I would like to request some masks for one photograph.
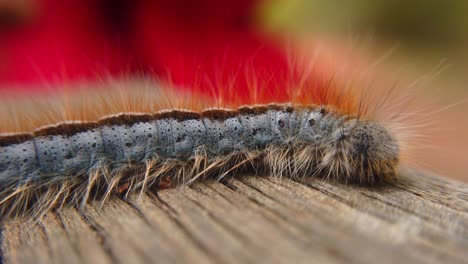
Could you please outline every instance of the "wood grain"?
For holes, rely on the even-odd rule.
[[[60,210],[34,222],[4,222],[2,232],[2,252],[5,263],[258,263],[468,263],[468,185],[406,169],[402,171],[398,181],[377,187],[360,187],[327,182],[319,179],[306,179],[299,181],[269,177],[243,177],[222,182],[201,183],[185,188],[173,189],[133,196],[126,200],[115,199],[102,206],[97,202],[82,209],[68,208]]]

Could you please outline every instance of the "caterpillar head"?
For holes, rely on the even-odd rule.
[[[399,159],[399,145],[397,141],[384,126],[379,123],[371,121],[363,121],[356,119],[352,119],[345,122],[340,126],[336,128],[332,134],[329,143],[325,149],[324,157],[322,161],[321,167],[325,169],[330,177],[345,177],[346,181],[372,184],[372,183],[394,179]]]

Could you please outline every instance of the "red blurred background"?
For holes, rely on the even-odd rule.
[[[99,79],[105,76],[122,76],[148,74],[172,81],[179,86],[195,86],[201,89],[209,89],[212,85],[211,81],[216,80],[219,85],[230,83],[236,74],[235,89],[244,95],[248,81],[243,73],[237,74],[247,65],[260,81],[276,76],[280,79],[288,74],[287,59],[285,52],[272,37],[262,32],[257,25],[256,11],[262,0],[154,0],[31,0],[24,3],[22,11],[17,3],[9,5],[16,8],[16,13],[25,14],[12,26],[4,21],[0,37],[0,86],[14,85],[23,89],[41,89],[40,82],[48,84]]]

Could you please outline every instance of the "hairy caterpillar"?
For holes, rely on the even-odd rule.
[[[300,77],[281,89],[283,95],[277,95],[259,85],[252,85],[249,96],[240,96],[233,91],[218,91],[214,97],[186,97],[154,83],[139,89],[109,89],[92,96],[77,96],[51,104],[47,103],[25,110],[18,109],[27,105],[15,103],[4,105],[1,129],[10,133],[0,135],[0,211],[3,216],[37,215],[66,204],[81,204],[98,197],[105,199],[113,193],[128,193],[135,190],[145,190],[153,186],[188,184],[196,180],[209,178],[220,179],[247,171],[252,171],[258,174],[269,173],[277,176],[294,178],[315,177],[367,184],[394,179],[400,156],[400,141],[384,124],[370,118],[362,101],[356,99],[356,91],[331,82],[319,83]]]

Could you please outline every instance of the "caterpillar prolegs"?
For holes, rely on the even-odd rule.
[[[41,128],[31,133],[13,134],[0,136],[0,208],[2,216],[20,216],[31,213],[37,214],[65,204],[81,204],[96,196],[107,197],[113,193],[127,192],[161,186],[168,182],[172,185],[189,184],[194,181],[209,178],[217,180],[247,171],[259,174],[266,173],[281,177],[301,178],[306,177],[319,177],[341,181],[371,184],[394,178],[399,159],[399,144],[393,135],[380,123],[359,118],[350,114],[345,114],[331,106],[282,104],[244,106],[234,110],[213,108],[200,111],[173,109],[151,113],[125,113],[105,117],[96,122],[67,122]]]

